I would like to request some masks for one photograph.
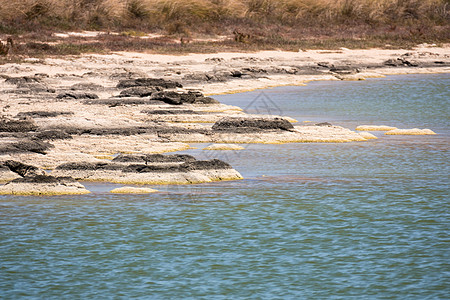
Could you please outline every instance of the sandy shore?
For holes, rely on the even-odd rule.
[[[248,115],[240,108],[219,103],[207,95],[237,92],[283,85],[301,85],[313,80],[363,80],[367,78],[396,74],[429,73],[450,73],[450,47],[436,47],[423,45],[411,50],[355,50],[343,49],[336,51],[315,50],[294,52],[270,51],[251,53],[194,54],[181,56],[118,52],[108,55],[84,55],[80,57],[29,59],[26,63],[0,65],[0,161],[15,160],[52,171],[64,163],[99,163],[108,162],[120,153],[145,154],[162,153],[189,149],[191,143],[243,144],[250,143],[345,142],[363,142],[375,137],[369,134],[327,124],[303,123],[285,116]],[[228,168],[224,171],[213,171],[192,170],[192,174],[174,172],[171,180],[155,175],[150,180],[146,174],[126,174],[125,179],[117,180],[124,183],[171,182],[183,183],[240,178],[239,174]],[[0,170],[0,181],[5,182],[17,177],[3,166]],[[56,176],[70,176],[83,179],[72,170],[64,172],[59,169]],[[114,174],[98,175],[99,180],[114,181]]]

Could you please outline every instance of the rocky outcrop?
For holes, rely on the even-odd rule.
[[[11,160],[7,160],[2,163],[2,165],[8,168],[13,172],[18,174],[19,176],[24,177],[31,177],[41,175],[45,175],[44,171],[34,166],[29,165],[19,162]]]
[[[204,97],[202,93],[194,91],[183,92],[169,91],[160,91],[152,94],[151,99],[156,100],[162,101],[168,104],[176,105],[189,104],[216,104],[220,102],[212,98],[208,97]]]
[[[13,172],[6,166],[4,166],[0,161],[0,183],[7,182],[8,182],[21,177],[17,174],[18,173]]]
[[[47,142],[37,140],[29,139],[20,139],[14,142],[5,142],[0,145],[0,154],[6,154],[25,153],[30,152],[34,153],[45,154],[49,149],[53,147],[53,145]]]
[[[56,91],[55,89],[51,88],[50,88],[46,85],[42,83],[34,82],[24,82],[22,83],[18,83],[16,88],[15,89],[10,91],[10,92],[18,94],[29,94],[48,93],[55,93]]]
[[[281,118],[230,118],[226,117],[218,121],[212,126],[212,130],[217,131],[224,131],[241,132],[239,133],[248,132],[253,132],[256,130],[275,130],[292,131],[294,128],[290,122],[285,119]]]
[[[57,99],[97,99],[99,98],[98,95],[94,94],[95,93],[79,92],[65,92],[57,95]]]
[[[29,83],[40,83],[41,81],[41,79],[39,77],[35,76],[24,76],[22,77],[7,77],[5,81],[6,83],[15,85]]]
[[[24,64],[3,65],[0,76],[0,161],[14,160],[51,170],[59,166],[52,175],[62,177],[71,175],[90,180],[120,181],[134,183],[158,182],[165,183],[189,183],[238,178],[236,171],[219,163],[200,163],[190,156],[148,155],[190,149],[189,143],[206,143],[210,145],[205,151],[216,149],[241,149],[245,146],[223,144],[272,143],[341,142],[362,141],[375,138],[371,133],[354,131],[326,123],[294,124],[295,120],[271,114],[282,111],[269,109],[260,111],[272,116],[252,115],[235,106],[221,104],[203,94],[236,92],[282,84],[296,85],[313,80],[352,80],[379,76],[387,70],[387,74],[402,72],[428,71],[428,66],[448,69],[448,51],[438,54],[412,50],[404,54],[389,51],[380,56],[357,50],[354,58],[348,55],[342,56],[348,50],[320,51],[312,50],[288,53],[278,52],[253,54],[245,53],[226,55],[222,58],[192,57],[174,58],[169,61],[152,61],[153,57],[145,54],[134,55],[86,56],[69,60],[48,58]],[[0,165],[0,180],[11,180],[20,176],[4,165]],[[399,68],[387,68],[384,61],[393,59],[390,64]],[[256,108],[261,102],[252,102],[251,107]],[[414,65],[419,62],[418,68],[405,68]],[[135,153],[116,156],[119,153]],[[366,127],[357,130],[372,130]],[[45,75],[50,67],[54,69]],[[182,89],[182,83],[189,88]]]
[[[26,112],[21,112],[16,115],[16,118],[24,118],[28,117],[35,118],[52,118],[60,116],[67,116],[74,115],[74,113],[73,112],[61,111],[30,111]]]
[[[37,129],[37,127],[32,119],[13,119],[5,117],[0,117],[0,132],[26,132],[33,131]]]
[[[56,177],[47,175],[44,171],[34,166],[28,165],[17,161],[7,160],[0,164],[0,180],[4,179],[8,176],[11,177],[5,170],[7,167],[11,172],[20,176],[20,178],[13,179],[2,186],[0,186],[0,195],[56,195],[79,194],[86,194],[90,192],[84,188],[84,186],[77,182],[73,178],[67,177]]]
[[[403,57],[401,57],[394,59],[390,59],[384,62],[384,65],[388,66],[397,67],[418,67],[419,65],[419,63]]]
[[[117,88],[121,89],[133,87],[158,87],[166,89],[178,88],[182,88],[183,86],[178,82],[170,80],[166,80],[161,78],[139,78],[135,79],[130,79],[122,80],[118,83]]]
[[[161,102],[157,101],[153,101],[148,98],[122,98],[114,99],[116,98],[112,98],[108,99],[103,99],[85,100],[83,103],[87,105],[103,105],[111,107],[113,107],[131,105],[141,105],[158,104]]]
[[[79,180],[100,181],[105,181],[126,184],[182,184],[199,183],[223,180],[233,180],[242,179],[242,176],[228,164],[222,161],[215,159],[208,161],[199,161],[195,160],[190,156],[170,156],[166,159],[162,159],[161,156],[138,156],[136,157],[124,156],[115,162],[109,163],[69,163],[58,166],[52,173],[57,176],[71,176]]]
[[[169,109],[165,110],[158,109],[154,110],[144,110],[141,112],[151,115],[181,115],[179,114],[188,115],[199,115],[200,113],[201,112],[191,110],[181,109]]]
[[[55,129],[56,130],[45,130],[35,134],[34,137],[36,139],[41,141],[50,140],[52,141],[55,140],[72,139],[72,136],[63,130],[59,130]]]
[[[184,154],[163,155],[161,154],[139,154],[131,155],[121,154],[114,158],[111,162],[120,163],[146,163],[144,164],[153,163],[176,163],[193,162],[197,160],[193,156]]]
[[[84,91],[101,91],[106,90],[104,89],[106,88],[101,85],[93,83],[79,83],[71,86],[70,89],[75,91],[79,90]]]
[[[18,178],[11,181],[0,187],[0,195],[13,195],[36,196],[68,195],[77,195],[90,193],[84,186],[73,179],[69,177],[57,177],[42,175],[36,175],[38,176]]]
[[[119,96],[117,97],[148,97],[152,95],[154,93],[158,91],[162,91],[160,87],[153,87],[137,86],[135,87],[130,87],[125,89],[121,91]]]

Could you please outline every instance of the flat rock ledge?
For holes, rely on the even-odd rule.
[[[231,144],[213,144],[204,148],[203,150],[244,150],[245,148],[239,145]]]
[[[52,175],[59,176],[70,176],[77,180],[90,181],[99,181],[126,184],[190,184],[203,183],[215,181],[234,180],[244,179],[240,173],[235,170],[228,164],[222,161],[215,159],[207,161],[190,161],[190,157],[181,157],[181,159],[168,159],[164,162],[151,161],[151,157],[139,155],[134,159],[131,154],[119,162],[103,163],[69,163],[58,166],[52,173]],[[145,163],[138,163],[144,159]],[[127,160],[134,163],[126,163]]]
[[[158,190],[149,188],[140,188],[125,186],[126,187],[122,187],[111,190],[110,193],[121,194],[146,194],[158,192]]]
[[[37,176],[18,178],[11,181],[0,187],[0,195],[12,195],[35,196],[71,195],[81,195],[90,193],[84,186],[72,178],[66,177],[57,177],[42,175],[37,175]]]
[[[339,126],[329,125],[325,126],[309,125],[303,125],[301,126],[296,126],[289,130],[281,130],[273,129],[263,130],[246,127],[241,128],[238,130],[214,130],[205,133],[201,132],[195,132],[187,133],[179,132],[171,133],[169,137],[171,141],[177,141],[187,143],[205,143],[228,144],[251,144],[255,143],[268,144],[301,143],[340,143],[362,141],[368,141],[367,135],[356,132]]]
[[[357,129],[354,130],[361,131],[388,131],[397,129],[397,127],[388,126],[384,125],[361,125],[355,128]]]
[[[391,130],[385,133],[385,135],[436,135],[436,133],[429,129],[422,129],[414,128],[412,129],[399,129]]]

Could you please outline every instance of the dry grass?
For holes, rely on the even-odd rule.
[[[450,41],[450,0],[445,0],[0,0],[0,39],[10,34],[16,39],[22,39],[21,48],[16,49],[16,53],[29,54],[36,53],[71,54],[115,50],[150,50],[167,52],[212,51],[217,47],[247,50],[263,49],[334,48],[338,47],[361,48],[390,44],[396,47],[406,47],[423,42],[445,43]],[[52,45],[51,32],[68,30],[97,30],[127,32],[124,36],[116,37],[109,35],[95,41],[87,39],[67,40],[64,44]],[[227,35],[236,39],[233,41],[210,43],[191,43],[181,46],[164,39],[148,41],[137,39],[141,32],[157,32],[168,36],[172,39],[188,39],[202,35]]]

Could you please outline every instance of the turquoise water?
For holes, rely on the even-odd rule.
[[[110,184],[85,184],[94,194],[74,197],[0,197],[0,299],[122,299],[135,298],[158,299],[447,299],[450,293],[449,210],[449,124],[450,74],[419,76],[395,76],[358,82],[314,82],[302,87],[284,87],[241,94],[216,96],[221,102],[247,107],[250,112],[268,110],[304,120],[327,122],[352,128],[362,124],[389,125],[405,128],[429,128],[437,132],[437,136],[384,136],[378,132],[379,139],[363,143],[321,144],[250,145],[243,151],[219,152],[196,150],[184,151],[202,158],[220,157],[230,162],[247,179],[240,181],[188,186],[155,186],[161,193],[149,195],[113,195],[106,192],[117,186]]]

